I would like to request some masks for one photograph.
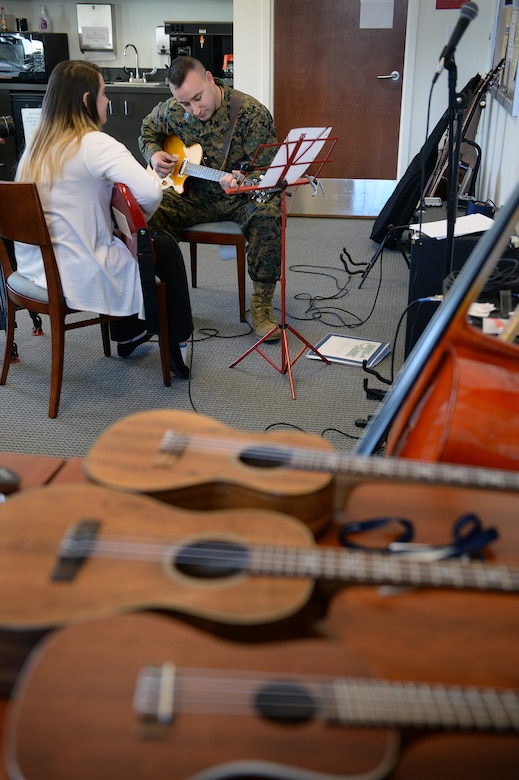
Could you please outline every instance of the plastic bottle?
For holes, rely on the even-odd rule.
[[[7,32],[7,21],[4,7],[2,6],[0,10],[1,24],[1,32]]]
[[[51,28],[51,24],[46,12],[45,6],[41,4],[40,8],[40,12],[38,20],[38,28],[40,32],[49,32]]]

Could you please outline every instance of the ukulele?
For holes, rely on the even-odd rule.
[[[237,431],[201,414],[177,410],[151,410],[124,417],[108,428],[92,446],[85,459],[85,470],[89,479],[104,486],[130,492],[142,492],[164,501],[191,509],[251,506],[278,510],[297,517],[317,535],[327,526],[333,509],[333,491],[338,489],[332,478],[341,476],[340,495],[365,481],[399,482],[403,484],[421,484],[468,488],[499,489],[517,492],[519,488],[519,472],[414,461],[408,459],[353,456],[339,452],[319,436],[290,431],[259,433]]]
[[[178,159],[171,173],[161,180],[162,189],[167,189],[171,187],[179,194],[183,193],[186,180],[189,176],[195,178],[216,182],[220,181],[228,172],[213,168],[200,164],[203,156],[203,150],[201,144],[196,144],[186,147],[181,139],[174,134],[166,138],[163,150],[172,155],[176,155]],[[250,198],[258,202],[266,202],[274,195],[274,190],[266,190],[249,193]],[[257,186],[260,182],[262,177],[257,178],[245,178],[240,186]],[[148,171],[154,170],[148,165]]]
[[[301,615],[313,595],[317,583],[338,589],[348,585],[375,585],[513,594],[519,590],[519,567],[490,561],[430,560],[317,545],[307,527],[283,513],[249,509],[195,512],[171,507],[144,496],[135,496],[88,484],[63,484],[15,493],[0,508],[0,593],[0,629],[8,631],[47,630],[73,622],[131,610],[158,609],[181,613],[218,626],[244,627],[246,634],[255,626],[279,625]],[[515,547],[514,530],[504,530],[500,543],[506,549]]]
[[[485,740],[484,731],[501,734],[499,747],[518,752],[519,700],[518,690],[375,679],[366,664],[344,643],[321,638],[256,645],[239,645],[203,634],[199,630],[156,615],[137,614],[120,616],[64,629],[44,641],[21,674],[7,714],[5,729],[6,764],[9,776],[31,780],[136,780],[167,776],[182,780],[252,777],[321,780],[372,779],[387,777],[400,756],[399,730],[410,731],[419,743],[424,731],[476,732],[478,741]]]

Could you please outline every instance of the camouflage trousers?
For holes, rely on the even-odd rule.
[[[189,192],[179,195],[171,188],[164,190],[162,203],[149,222],[150,229],[161,229],[169,232],[178,240],[183,229],[201,223],[224,221],[234,221],[238,223],[246,239],[248,272],[252,280],[267,283],[275,282],[280,278],[281,264],[281,212],[280,197],[277,193],[266,202],[259,202],[244,195],[227,195],[218,184],[205,185],[191,179],[189,183]]]

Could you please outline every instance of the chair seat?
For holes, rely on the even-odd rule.
[[[221,221],[223,222],[200,223],[184,229],[184,233],[194,232],[215,233],[238,235],[242,233],[242,232],[238,223],[231,221]]]
[[[197,287],[197,244],[207,244],[220,245],[220,255],[223,260],[236,259],[237,267],[240,322],[246,322],[245,309],[245,278],[246,256],[246,242],[245,237],[238,223],[231,221],[221,221],[196,224],[183,230],[179,240],[190,243],[191,271],[191,280],[193,289]],[[234,251],[229,251],[229,247],[233,247]]]
[[[14,292],[25,297],[28,297],[43,303],[48,303],[48,290],[38,285],[23,275],[16,271],[9,275],[7,282],[7,286]]]

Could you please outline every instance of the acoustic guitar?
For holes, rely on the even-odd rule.
[[[519,472],[424,462],[395,458],[358,457],[339,452],[319,436],[290,431],[271,431],[264,433],[238,431],[201,414],[177,410],[151,410],[126,416],[113,424],[96,441],[85,458],[85,471],[89,479],[101,485],[129,492],[141,492],[161,500],[190,509],[253,506],[285,512],[301,520],[318,536],[330,521],[334,502],[341,503],[352,488],[368,480],[482,489],[499,489],[517,492],[519,488]],[[341,480],[340,491],[333,478],[339,476]]]
[[[257,645],[238,645],[202,634],[197,629],[157,616],[140,614],[120,616],[64,629],[46,640],[24,668],[9,708],[5,729],[6,760],[9,776],[29,780],[136,780],[167,776],[180,780],[257,777],[314,780],[387,777],[400,756],[399,730],[476,732],[479,740],[485,740],[484,732],[515,735],[519,729],[519,691],[374,679],[369,668],[343,643],[321,638]],[[507,746],[518,751],[517,736]]]

